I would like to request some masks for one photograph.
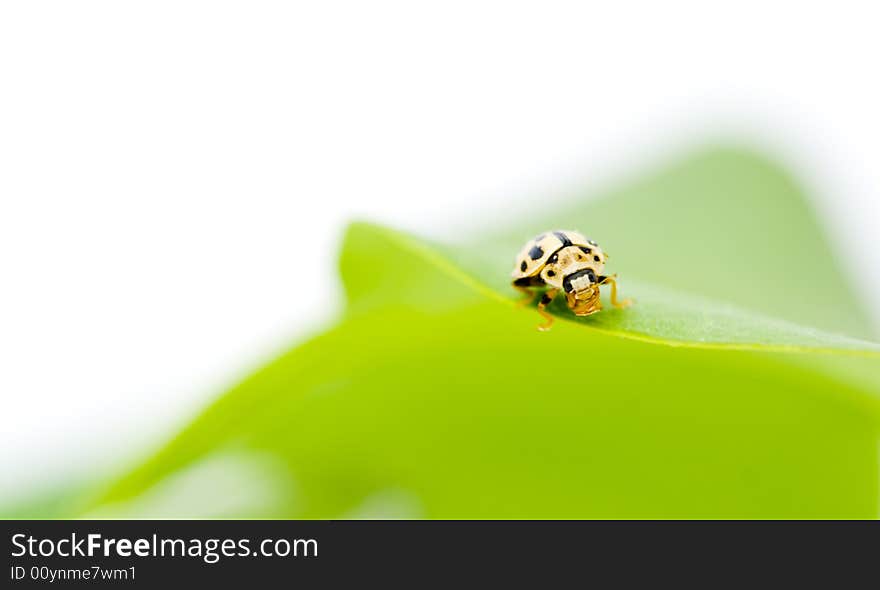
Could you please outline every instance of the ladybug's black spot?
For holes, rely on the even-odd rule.
[[[556,272],[552,270],[548,270],[547,272],[547,276],[551,277],[555,276]]]
[[[594,255],[593,259],[597,262],[600,262],[600,257],[598,255]]]
[[[562,243],[564,248],[572,245],[571,240],[563,232],[555,231],[554,234]]]
[[[527,264],[525,260],[523,260],[520,265],[520,268],[522,272],[525,272],[527,267]]]
[[[544,254],[543,249],[536,245],[529,250],[529,255],[533,260],[537,260],[541,258]]]
[[[556,253],[554,253],[550,258],[548,261],[549,264],[552,264],[557,262],[558,260],[558,254]]]
[[[584,253],[589,255],[592,251],[591,249],[587,247],[581,246],[580,248]]]

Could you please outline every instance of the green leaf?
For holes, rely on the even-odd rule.
[[[564,210],[525,230],[482,232],[479,240],[456,247],[439,246],[378,226],[357,223],[349,229],[339,262],[348,305],[338,325],[292,349],[226,393],[159,452],[82,503],[78,515],[150,517],[191,515],[236,517],[623,518],[777,518],[876,517],[880,503],[877,438],[880,431],[880,354],[863,329],[864,315],[790,181],[764,162],[738,152],[713,151],[623,190],[615,197]],[[611,251],[624,288],[639,301],[634,308],[579,319],[557,306],[559,319],[550,333],[537,333],[535,310],[515,307],[506,278],[521,240],[551,226],[586,230]],[[711,208],[736,230],[753,218],[759,228],[742,243],[776,249],[762,257],[725,258],[726,270],[715,262],[738,251],[726,230],[693,226],[712,217]],[[803,282],[799,270],[816,266],[792,259],[806,254],[830,281]],[[657,271],[649,258],[665,260],[666,251],[679,253],[673,267],[681,276]],[[747,266],[754,284],[731,280],[730,275]],[[809,314],[818,304],[832,311],[818,320]],[[667,241],[653,223],[664,223],[673,236]]]
[[[732,305],[638,281],[627,281],[627,295],[636,298],[637,305],[621,310],[611,308],[590,317],[577,317],[570,313],[560,298],[549,308],[562,319],[628,338],[672,345],[735,349],[824,351],[830,353],[848,353],[880,357],[880,345],[872,342],[825,332],[767,316]],[[480,274],[470,275],[441,254],[452,252],[450,248],[434,248],[400,232],[368,224],[354,224],[349,230],[342,260],[342,268],[350,310],[362,310],[396,303],[434,308],[456,304],[465,297],[464,288],[507,305],[514,304],[509,280],[495,288],[482,284]],[[401,259],[413,265],[410,273],[403,273]],[[443,280],[460,283],[455,290],[447,284],[431,284]],[[425,267],[433,267],[437,273],[422,272]],[[448,256],[460,261],[464,256],[460,251],[458,256]],[[498,268],[487,265],[479,268]]]
[[[561,322],[549,335],[535,331],[531,314],[483,297],[444,311],[404,304],[352,315],[345,322],[281,358],[233,390],[158,455],[114,485],[103,497],[104,515],[169,516],[162,506],[132,512],[143,496],[176,473],[236,448],[279,459],[294,491],[272,516],[333,518],[356,515],[376,497],[402,497],[411,510],[401,515],[434,518],[721,517],[874,517],[878,510],[878,403],[870,392],[791,361],[790,357],[821,355],[679,348],[635,341]],[[401,516],[400,507],[392,502],[390,514]],[[396,259],[407,269],[406,253]],[[245,511],[234,516],[263,515]]]

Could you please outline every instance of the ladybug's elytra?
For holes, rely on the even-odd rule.
[[[524,303],[532,300],[537,290],[544,290],[537,309],[547,322],[537,327],[544,332],[551,327],[554,318],[544,309],[560,291],[564,292],[568,306],[577,316],[588,316],[601,310],[599,286],[607,284],[611,285],[611,304],[618,309],[631,305],[631,300],[617,301],[616,275],[606,276],[603,271],[608,256],[596,243],[577,232],[565,230],[556,230],[542,233],[526,244],[516,259],[516,265],[512,273],[513,287],[529,295]]]

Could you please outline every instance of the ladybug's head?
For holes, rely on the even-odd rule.
[[[577,315],[586,316],[601,310],[601,303],[597,277],[593,268],[585,268],[565,276],[563,283],[563,288],[565,292],[569,308]]]

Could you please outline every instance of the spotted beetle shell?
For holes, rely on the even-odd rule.
[[[551,256],[561,249],[572,245],[593,248],[597,247],[596,243],[577,232],[568,230],[555,230],[540,234],[526,244],[517,256],[512,276],[514,280],[535,276],[539,274]]]

